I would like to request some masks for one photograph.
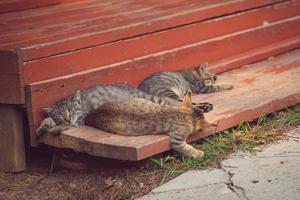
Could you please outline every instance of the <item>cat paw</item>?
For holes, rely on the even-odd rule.
[[[233,89],[233,85],[226,84],[224,85],[223,86],[224,91],[225,90],[229,90]]]
[[[204,152],[201,150],[196,150],[192,153],[191,157],[195,158],[202,157],[204,156]]]
[[[206,113],[211,111],[212,109],[213,111],[213,104],[206,102],[204,103],[199,103],[195,105],[197,109],[201,111],[202,113]]]
[[[35,134],[37,139],[38,139],[42,136],[47,132],[47,129],[44,127],[39,127],[36,131],[36,133]]]

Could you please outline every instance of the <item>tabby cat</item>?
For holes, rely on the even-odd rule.
[[[209,93],[232,89],[234,87],[231,85],[215,85],[216,79],[217,81],[217,76],[212,74],[207,71],[208,64],[204,63],[192,69],[172,72],[160,72],[152,74],[139,84],[138,89],[149,94],[157,96],[173,98],[174,99],[181,100],[187,90],[191,90],[194,93]]]
[[[122,135],[133,136],[156,134],[166,134],[170,136],[171,146],[174,150],[187,156],[194,157],[204,156],[204,152],[196,149],[186,143],[186,140],[189,135],[197,132],[212,125],[205,121],[203,113],[212,110],[212,104],[207,103],[197,107],[192,107],[191,96],[191,92],[188,92],[184,97],[180,107],[176,106],[161,106],[145,99],[137,98],[126,102],[118,103],[106,103],[103,105],[93,113],[89,114],[86,118],[86,124],[102,130],[104,131]]]
[[[179,105],[180,102],[170,98],[159,97],[147,94],[129,86],[125,84],[116,84],[112,85],[99,85],[86,90],[78,91],[74,95],[67,97],[58,103],[54,106],[50,108],[43,108],[43,109],[49,117],[43,120],[40,126],[36,132],[37,138],[47,132],[58,134],[62,131],[71,128],[80,126],[84,124],[84,120],[87,114],[90,113],[98,108],[102,105],[107,102],[122,102],[127,101],[134,98],[143,98],[151,101],[158,104],[163,105]]]

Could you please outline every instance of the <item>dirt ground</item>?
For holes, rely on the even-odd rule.
[[[62,200],[77,200],[81,199],[88,200],[101,200],[134,199],[149,192],[159,184],[163,172],[149,160],[138,162],[125,162],[106,159],[102,159],[82,154],[68,152],[66,160],[63,155],[56,161],[51,174],[48,174],[52,158],[51,153],[51,149],[45,148],[33,151],[27,156],[28,160],[27,169],[25,172],[15,174],[0,172],[0,200],[36,200],[53,200],[57,199]]]

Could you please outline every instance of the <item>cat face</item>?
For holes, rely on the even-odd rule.
[[[66,98],[55,105],[54,107],[50,108],[43,108],[43,109],[48,115],[50,117],[54,120],[57,125],[66,124],[72,125],[76,123],[78,119],[82,116],[81,99],[80,91],[77,91],[75,95]]]
[[[208,63],[203,63],[205,64],[200,64],[198,67],[194,68],[194,73],[193,73],[198,79],[203,81],[205,85],[210,85],[214,84],[217,79],[217,76],[213,74],[209,73],[207,69]]]

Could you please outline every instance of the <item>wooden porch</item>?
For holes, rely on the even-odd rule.
[[[219,121],[217,130],[199,134],[190,140],[194,140],[234,126],[241,120],[252,120],[262,115],[300,102],[299,68],[300,64],[299,50],[300,38],[300,0],[246,0],[240,1],[234,0],[192,1],[180,0],[168,1],[146,0],[123,1],[117,0],[108,1],[84,0],[48,0],[43,4],[37,4],[37,0],[24,5],[24,0],[13,6],[13,1],[0,2],[0,114],[0,149],[2,160],[0,158],[0,168],[7,171],[20,171],[25,169],[24,145],[21,112],[26,109],[29,121],[32,146],[38,146],[33,132],[44,117],[41,111],[42,107],[50,106],[66,96],[73,94],[76,90],[88,88],[97,84],[123,82],[135,86],[148,74],[159,71],[186,69],[203,62],[209,62],[212,72],[221,73],[221,81],[234,83],[234,90],[216,94],[195,96],[196,101],[212,101],[215,105],[215,110],[206,116],[209,121]],[[60,137],[47,136],[41,141],[46,144],[64,148],[68,148],[94,155],[116,159],[139,160],[146,158],[169,149],[168,136],[146,136],[135,138],[118,136],[88,127],[82,127],[64,132]]]

